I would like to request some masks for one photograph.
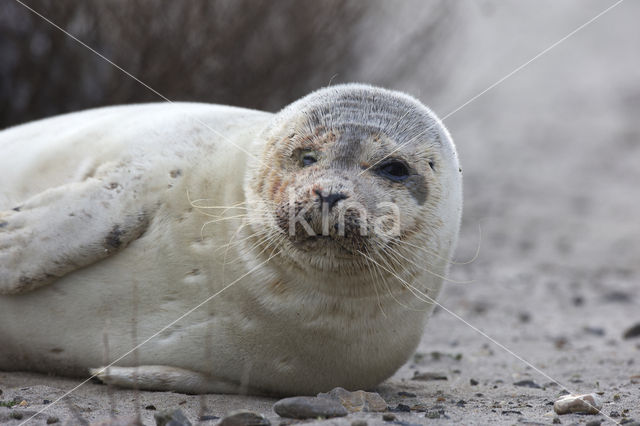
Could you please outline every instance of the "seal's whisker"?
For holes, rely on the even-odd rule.
[[[386,288],[389,288],[389,293],[394,299],[397,302],[406,309],[414,311],[423,311],[423,309],[414,308],[410,307],[403,303],[399,302],[389,287]],[[388,266],[391,271],[395,270],[394,269],[387,261],[384,256],[380,255],[379,258]],[[408,289],[415,296],[416,296],[410,288],[401,283],[404,287]],[[381,254],[385,252],[381,251],[377,252]],[[387,280],[383,278],[383,279],[386,284]],[[392,253],[386,253],[390,255]],[[421,300],[420,298],[417,299]]]
[[[232,219],[245,218],[248,216],[245,214],[241,214],[243,215],[238,215],[220,218],[218,218],[215,220],[208,221],[204,223],[203,224],[201,228],[200,233],[201,240],[204,240],[204,231],[205,229],[209,224],[221,222]],[[218,216],[214,216],[212,217],[216,217]],[[207,215],[210,216],[212,215]]]
[[[397,242],[403,245],[407,245],[414,248],[421,250],[434,257],[445,261],[453,265],[466,265],[475,262],[479,256],[481,247],[482,239],[482,232],[481,225],[479,222],[478,227],[478,242],[474,256],[470,259],[465,261],[459,262],[454,260],[450,260],[442,256],[438,255],[435,251],[431,250],[426,247],[418,246],[401,239],[392,237],[390,238],[395,242]]]
[[[248,224],[245,219],[243,222],[236,230],[232,235],[228,243],[225,244],[226,248],[223,258],[222,271],[222,278],[224,282],[226,262],[229,250],[231,247],[233,239],[237,236],[240,231]],[[214,252],[214,253],[220,249],[222,248],[222,247],[218,247]]]
[[[194,204],[201,201],[212,201],[216,199],[212,198],[200,198],[195,200],[191,200],[189,190],[187,189],[186,191],[187,199],[192,207],[199,207]],[[247,203],[247,201],[245,200],[232,205],[233,206],[239,206]]]
[[[229,210],[234,209],[238,209],[234,207],[234,208],[227,209],[222,211],[223,212],[215,213],[209,213],[205,211],[198,210],[198,213],[203,215],[205,216],[217,218],[230,217],[225,215]],[[265,210],[265,211],[254,210],[250,209],[245,209],[249,212],[254,213],[255,211],[256,215],[264,215],[266,215],[265,216],[269,214],[269,212]],[[246,213],[241,213],[244,214],[248,214]]]
[[[410,310],[415,310],[413,311],[419,310],[414,308],[413,308],[398,300],[396,296],[388,283],[387,279],[383,276],[382,272],[379,267],[376,267],[376,269],[381,278],[381,279],[384,284],[387,291],[394,301],[404,308]],[[367,252],[369,252],[368,249]]]
[[[243,206],[240,204],[244,204],[247,202],[243,202],[236,205],[230,205],[226,206],[224,205],[220,205],[206,206],[208,205],[201,206],[193,204],[190,205],[193,207],[199,209],[236,209],[253,210],[252,208]]]
[[[416,293],[418,291],[416,287],[406,284],[402,281],[399,282],[406,288],[420,301],[426,303],[430,303]],[[403,262],[396,258],[398,267],[403,267]],[[395,276],[398,272],[394,270],[390,266],[390,272]],[[395,256],[393,249],[389,249],[389,256]],[[423,311],[429,309],[429,306],[424,309],[415,309],[419,311]],[[425,288],[426,291],[433,290],[430,288]]]
[[[261,233],[259,232],[261,231],[257,231],[243,238],[239,239],[233,240],[233,236],[228,243],[220,245],[213,251],[214,253],[222,249],[227,249],[227,251],[230,247],[238,245],[243,242]],[[245,223],[240,226],[236,232],[237,233],[249,224]]]
[[[259,247],[263,244],[269,242],[271,238],[269,235],[263,235],[258,238],[258,241],[253,244],[247,248],[247,251],[251,252],[252,251]],[[224,260],[224,264],[232,264],[241,260],[242,260],[242,256],[239,256],[229,261]],[[261,232],[257,232],[253,235],[259,235],[260,233]]]
[[[366,266],[367,264],[367,269],[372,279],[372,282],[376,296],[377,300],[377,304],[381,312],[386,319],[387,316],[382,306],[380,295],[378,290],[376,281],[377,281],[376,277],[374,275],[373,271],[373,267],[376,267],[369,260],[365,258]],[[365,250],[367,250],[365,246]]]
[[[419,300],[425,303],[432,303],[422,297],[418,294],[416,294],[417,288],[416,288],[400,278],[396,273],[390,270],[379,263],[372,258],[368,256],[363,252],[359,251],[362,255],[367,257],[373,262],[398,279],[401,283],[403,285]]]
[[[245,218],[248,216],[245,214],[241,214],[243,215],[237,215],[225,217],[220,218],[219,216],[218,219],[206,222],[205,225],[210,225],[208,224],[216,223],[228,220],[241,218]],[[218,216],[213,216],[216,217]]]
[[[416,267],[436,277],[448,282],[456,284],[471,284],[475,280],[463,281],[454,280],[443,275],[435,272],[421,265],[401,254],[399,250],[395,250],[396,254],[402,258]],[[391,246],[387,246],[387,250],[392,250]]]

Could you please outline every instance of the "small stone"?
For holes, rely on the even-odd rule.
[[[17,420],[21,420],[23,417],[23,413],[22,413],[18,411],[13,411],[12,413],[11,411],[10,417]]]
[[[591,414],[598,414],[602,407],[602,403],[600,399],[597,395],[592,393],[593,394],[575,395],[566,395],[559,398],[554,404],[554,411],[558,414],[576,413]]]
[[[321,417],[326,418],[347,416],[348,411],[341,403],[334,399],[323,397],[292,397],[280,400],[274,404],[273,409],[279,416],[287,418],[304,419]]]
[[[518,314],[518,316],[519,320],[523,323],[527,323],[531,321],[531,315],[527,312],[522,312]]]
[[[327,393],[320,393],[316,396],[320,398],[327,398],[337,401],[350,412],[382,412],[387,411],[388,407],[386,402],[378,393],[370,392],[366,392],[361,390],[352,392],[346,390],[340,387],[336,387]]]
[[[541,386],[536,383],[532,380],[523,380],[513,383],[516,386],[522,387],[526,387],[538,389],[541,389]]]
[[[392,421],[396,420],[396,416],[394,414],[390,413],[384,413],[382,416],[382,420],[385,421]]]
[[[447,376],[443,373],[431,372],[420,373],[416,372],[412,378],[412,380],[423,381],[448,380]]]
[[[58,417],[53,416],[49,416],[48,418],[47,416],[46,423],[49,424],[54,424],[59,422],[59,421]]]
[[[179,408],[174,410],[166,410],[154,413],[154,417],[157,426],[191,426],[191,423]]]
[[[515,410],[504,410],[500,413],[503,415],[507,415],[511,414],[522,415],[522,412]]]
[[[611,411],[609,415],[610,417],[615,418],[620,417],[620,413],[616,411]]]
[[[585,426],[600,426],[602,422],[602,420],[600,419],[596,420],[593,420],[586,423]]]
[[[403,391],[401,391],[397,393],[399,394],[397,395],[404,397],[415,397],[418,396],[414,393],[407,392]]]
[[[220,418],[220,417],[213,415],[203,415],[199,417],[200,422],[201,421],[206,421],[219,420]]]
[[[600,337],[605,336],[606,333],[604,329],[600,327],[595,327],[585,326],[583,329],[585,333]]]
[[[552,422],[554,424],[562,424],[561,420],[557,417],[555,417]]]
[[[398,404],[395,409],[394,411],[399,412],[410,412],[411,410],[411,409],[408,405],[402,404]]]
[[[609,302],[620,303],[627,303],[631,301],[632,300],[632,296],[628,293],[621,291],[612,291],[604,295],[604,297],[605,301]]]
[[[440,417],[440,412],[436,410],[431,410],[433,411],[428,411],[425,415],[426,418],[435,419],[439,419]]]
[[[149,405],[145,406],[146,411],[147,410],[150,410],[155,411],[156,409],[157,408],[153,405]]]
[[[351,422],[351,426],[367,426],[367,422],[368,421],[359,419]]]
[[[411,411],[422,412],[426,412],[428,409],[428,407],[423,403],[418,402],[411,405]]]
[[[222,419],[218,424],[218,426],[270,426],[270,421],[263,416],[259,414],[250,411],[244,410],[236,411],[229,414]]]
[[[50,400],[46,399],[44,399],[43,402],[44,405],[50,404],[51,402]]]
[[[466,401],[462,400],[458,400],[460,401],[457,401],[456,406],[460,407],[464,407],[466,405]]]
[[[24,407],[28,406],[28,402],[26,400],[22,400],[18,405],[18,406],[23,407]]]
[[[629,339],[633,338],[640,337],[640,323],[638,323],[629,328],[624,332],[623,337],[625,339]]]
[[[471,386],[475,386],[479,384],[479,381],[476,380],[472,378],[470,380],[470,384]]]

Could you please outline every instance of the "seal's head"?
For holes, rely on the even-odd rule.
[[[365,266],[365,257],[384,254],[388,248],[406,243],[428,248],[448,259],[456,239],[461,211],[461,178],[454,146],[448,133],[438,118],[416,99],[401,93],[364,85],[350,84],[321,89],[293,103],[277,114],[271,124],[259,137],[264,151],[259,160],[253,159],[245,187],[252,227],[265,244],[277,246],[284,257],[305,270],[330,271],[338,270],[343,274],[359,274]]]

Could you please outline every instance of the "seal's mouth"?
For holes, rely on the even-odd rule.
[[[360,241],[356,242],[352,238],[328,235],[310,235],[303,239],[295,238],[290,240],[294,246],[298,249],[309,252],[314,252],[330,250],[333,255],[340,257],[346,257],[351,258],[355,256],[359,256],[358,250],[362,248],[363,242]]]

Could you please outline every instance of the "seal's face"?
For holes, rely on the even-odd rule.
[[[260,215],[256,215],[259,227],[278,235],[279,243],[290,258],[325,269],[352,267],[357,270],[364,255],[384,252],[389,246],[412,238],[423,239],[436,234],[441,222],[433,211],[439,202],[442,192],[438,165],[443,163],[439,124],[426,108],[410,98],[361,86],[360,90],[317,92],[283,110],[266,136],[264,163],[259,165],[247,188],[261,201]]]

